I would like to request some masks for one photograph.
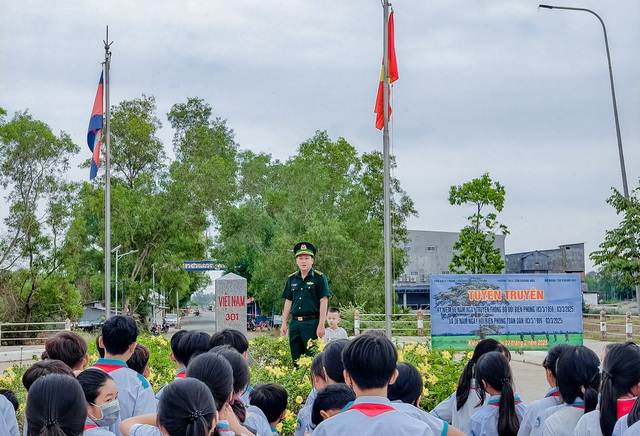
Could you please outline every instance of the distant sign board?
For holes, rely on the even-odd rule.
[[[186,271],[203,271],[220,270],[224,269],[224,265],[223,265],[212,260],[189,260],[183,262],[183,269]]]
[[[510,349],[525,350],[545,350],[559,343],[582,345],[582,295],[580,274],[503,274],[499,275],[431,275],[430,283],[431,297],[431,324],[432,346],[436,348],[452,347],[456,349],[473,348],[479,340],[490,337],[500,341]]]

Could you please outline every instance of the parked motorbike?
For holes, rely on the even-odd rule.
[[[156,336],[160,334],[160,332],[159,327],[157,323],[153,323],[151,326],[150,330],[152,334]]]

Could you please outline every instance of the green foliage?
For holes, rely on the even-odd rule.
[[[459,273],[488,274],[501,273],[506,267],[498,248],[494,248],[495,236],[498,232],[504,235],[509,233],[506,226],[497,222],[497,214],[493,212],[483,214],[483,207],[492,206],[497,212],[501,212],[504,206],[505,188],[498,182],[493,182],[488,173],[484,173],[481,177],[459,186],[452,186],[449,193],[449,202],[453,205],[475,205],[475,213],[467,217],[470,223],[461,230],[459,239],[453,246],[454,254],[449,267],[452,272]]]
[[[300,240],[311,240],[318,249],[315,267],[327,275],[332,295],[330,304],[334,306],[354,302],[363,304],[368,308],[381,308],[384,303],[382,188],[382,155],[376,152],[359,155],[354,147],[342,138],[332,142],[326,132],[317,132],[314,137],[301,144],[296,155],[285,162],[273,161],[266,155],[247,152],[239,155],[240,176],[238,202],[225,208],[218,217],[219,233],[215,257],[224,262],[229,270],[247,278],[249,290],[266,312],[280,312],[282,308],[281,294],[285,278],[297,268],[290,249]],[[392,206],[392,222],[394,226],[394,271],[402,271],[406,261],[406,254],[399,247],[406,239],[406,218],[416,213],[412,202],[394,179],[392,185],[395,200]]]
[[[68,205],[73,201],[75,186],[64,179],[69,166],[69,158],[79,150],[64,131],[58,136],[54,135],[49,126],[25,112],[17,112],[11,121],[6,122],[3,110],[0,119],[0,186],[7,191],[5,206],[9,212],[0,239],[0,271],[11,273],[2,277],[3,289],[6,293],[3,299],[1,316],[6,320],[40,321],[55,318],[60,320],[78,313],[79,301],[65,268],[67,254],[63,248],[71,217]]]
[[[599,246],[600,249],[590,254],[590,258],[598,265],[602,267],[602,272],[615,276],[621,285],[628,286],[640,286],[640,188],[636,188],[630,194],[629,198],[625,198],[620,192],[615,189],[613,195],[606,201],[615,208],[617,215],[622,215],[622,219],[618,227],[606,232],[605,239]]]
[[[590,291],[597,292],[602,300],[607,301],[617,301],[634,299],[635,291],[632,286],[624,285],[621,279],[621,273],[605,271],[602,268],[597,271],[591,271],[585,275],[585,280]]]

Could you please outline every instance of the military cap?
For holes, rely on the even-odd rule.
[[[296,257],[299,255],[306,254],[315,257],[316,251],[316,249],[311,243],[307,242],[299,242],[294,246],[294,250],[293,250]]]

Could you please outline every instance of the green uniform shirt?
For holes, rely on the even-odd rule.
[[[300,316],[319,315],[320,309],[320,299],[324,297],[328,297],[330,294],[327,280],[324,274],[311,268],[311,269],[303,281],[300,270],[288,277],[282,296],[284,299],[292,301],[291,312],[291,316]]]

